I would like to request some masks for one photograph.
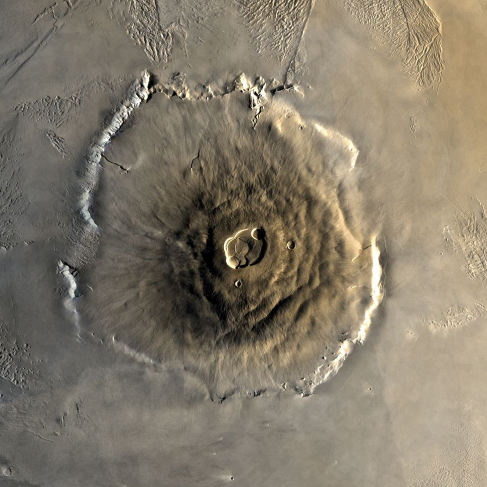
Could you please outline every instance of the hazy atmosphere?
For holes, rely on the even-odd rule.
[[[487,1],[359,0],[124,0],[0,1],[0,337],[0,486],[13,487],[257,486],[358,487],[484,487],[487,483],[487,376],[484,351],[487,340],[487,97]]]

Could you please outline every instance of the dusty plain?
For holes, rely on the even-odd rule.
[[[487,344],[487,138],[487,3],[483,0],[397,0],[285,0],[277,1],[126,0],[0,1],[0,435],[0,486],[107,487],[256,485],[325,487],[484,487],[487,483],[487,359],[484,352]],[[180,151],[187,176],[205,169],[201,159],[218,145],[208,143],[198,158],[197,141],[213,139],[231,146],[231,134],[263,134],[265,122],[279,129],[281,107],[291,107],[295,133],[284,124],[281,137],[300,147],[319,139],[317,126],[326,127],[323,153],[351,167],[333,166],[338,197],[352,233],[363,243],[374,237],[381,256],[380,300],[373,292],[373,254],[364,255],[357,282],[366,290],[361,309],[346,307],[348,319],[376,304],[364,340],[357,319],[345,331],[346,359],[330,363],[333,374],[315,373],[313,341],[299,343],[303,357],[278,347],[265,358],[283,365],[263,375],[250,342],[240,337],[235,361],[203,340],[205,353],[173,356],[137,328],[143,321],[127,299],[117,304],[122,279],[147,279],[130,268],[130,235],[117,247],[111,231],[90,234],[88,212],[97,222],[140,222],[137,209],[178,202],[171,172],[157,175],[170,189],[149,200],[149,154]],[[96,143],[145,72],[150,78],[150,95],[140,91],[140,102],[98,155]],[[313,223],[291,249],[285,243],[275,261],[292,254],[302,259],[300,241],[316,249],[320,227]],[[272,234],[263,234],[270,244],[261,261],[251,253],[253,241],[248,239],[234,253],[271,272]],[[221,234],[222,272],[247,272],[226,266],[223,242],[245,228],[237,226]],[[340,351],[338,328],[320,335]],[[159,307],[142,309],[162,320],[170,292]],[[337,141],[351,141],[358,157],[346,156]],[[228,139],[210,130],[212,122],[228,127]],[[229,293],[249,291],[232,280]],[[179,219],[160,212],[167,227]],[[325,296],[314,309],[323,311],[330,302]],[[289,162],[298,174],[307,162]],[[121,341],[109,334],[120,324]],[[343,303],[357,302],[353,289]],[[175,250],[171,262],[185,265]],[[194,342],[202,338],[195,320]],[[253,229],[265,224],[249,219]]]

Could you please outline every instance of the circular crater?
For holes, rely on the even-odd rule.
[[[289,240],[286,245],[287,249],[292,250],[294,250],[296,248],[296,244],[293,240]]]
[[[371,304],[373,261],[368,238],[362,242],[355,238],[341,209],[340,195],[347,191],[348,214],[353,210],[354,193],[337,175],[336,167],[350,167],[350,149],[307,123],[305,131],[300,117],[278,102],[268,104],[255,127],[251,122],[246,96],[235,94],[206,102],[180,102],[155,97],[137,112],[137,122],[113,141],[109,157],[132,169],[127,175],[106,171],[98,189],[95,202],[97,222],[102,230],[95,263],[84,275],[94,291],[84,299],[83,312],[91,317],[85,322],[155,360],[181,362],[215,390],[260,389],[289,383],[314,371],[329,368],[345,340],[356,342]]]
[[[233,269],[239,269],[256,264],[261,260],[265,251],[266,243],[263,230],[258,227],[253,229],[244,229],[239,231],[233,236],[226,239],[224,245],[224,249],[227,265]]]

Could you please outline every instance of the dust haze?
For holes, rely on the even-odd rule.
[[[0,56],[0,370],[0,484],[8,486],[207,486],[234,485],[365,487],[485,486],[487,482],[485,402],[487,297],[485,141],[487,72],[486,3],[473,1],[376,0],[231,0],[42,0],[2,5]]]

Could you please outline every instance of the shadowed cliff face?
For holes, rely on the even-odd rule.
[[[360,243],[348,229],[337,194],[338,185],[352,170],[358,153],[348,139],[313,124],[306,124],[288,107],[274,100],[265,107],[254,129],[246,95],[234,93],[208,101],[172,100],[157,94],[137,111],[132,124],[114,140],[106,158],[129,170],[121,174],[113,164],[106,164],[94,203],[94,216],[102,231],[95,262],[85,274],[85,281],[93,290],[84,297],[81,308],[85,323],[155,360],[181,362],[217,390],[266,388],[298,379],[320,365],[326,370],[343,341],[355,342],[370,303],[372,260],[368,237]]]

